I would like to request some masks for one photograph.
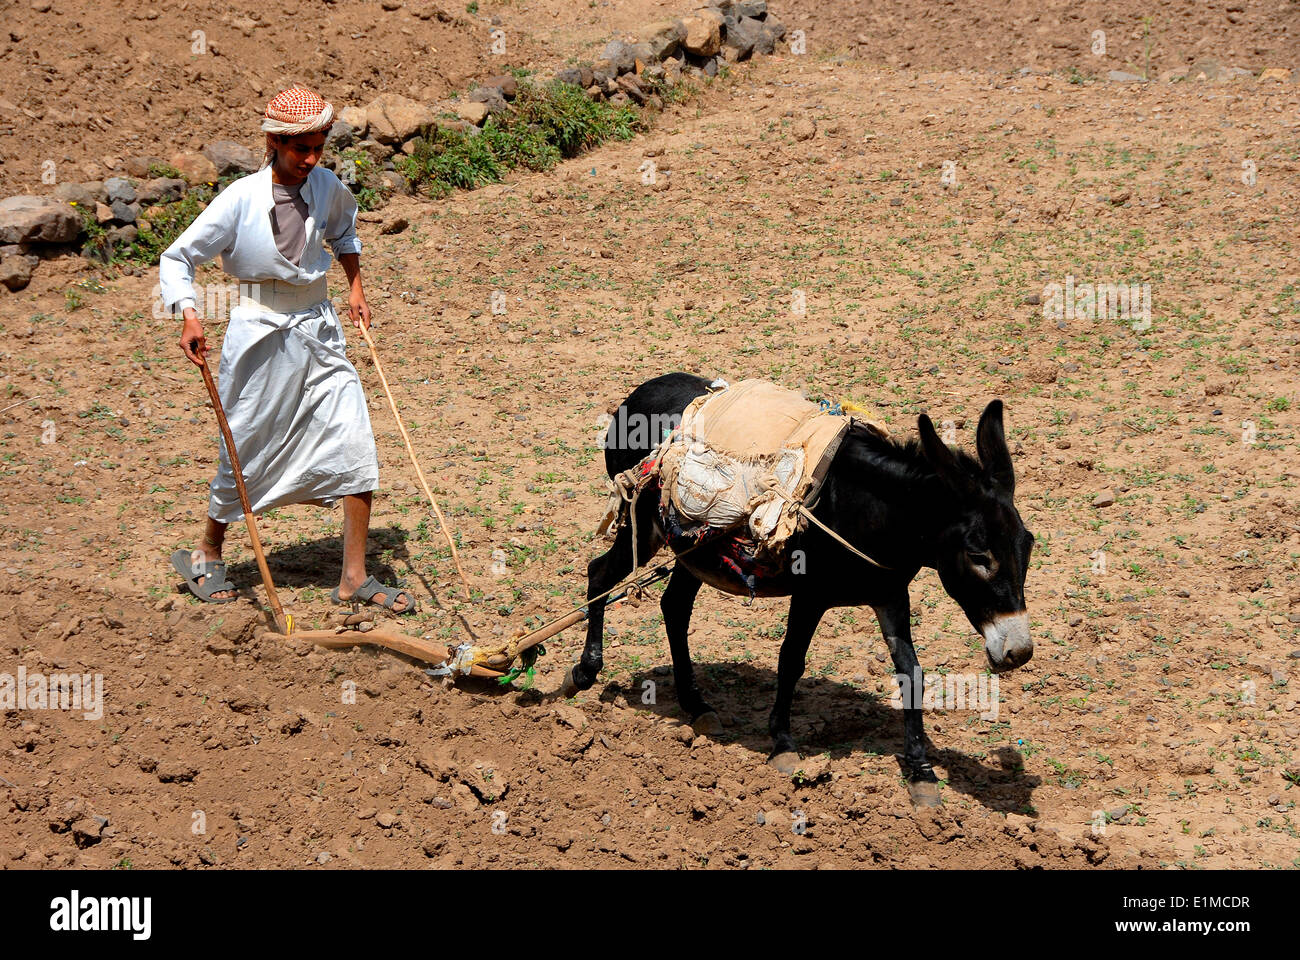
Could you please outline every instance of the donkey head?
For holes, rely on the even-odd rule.
[[[994,400],[983,410],[977,430],[978,463],[968,455],[956,453],[941,441],[928,415],[920,415],[918,425],[922,451],[944,485],[952,494],[956,509],[939,537],[935,566],[945,590],[960,605],[976,630],[984,637],[987,660],[994,673],[1010,670],[1030,660],[1033,652],[1024,588],[1033,536],[1027,531],[1013,503],[1014,472],[1004,433],[1001,400]]]

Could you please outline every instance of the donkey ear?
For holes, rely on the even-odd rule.
[[[1011,456],[1005,438],[1003,422],[1003,405],[1001,400],[996,399],[990,402],[982,414],[977,429],[977,451],[982,465],[994,481],[1009,493],[1014,492],[1015,479]]]
[[[927,461],[934,467],[943,482],[955,490],[965,491],[971,487],[970,479],[961,468],[954,453],[939,437],[928,414],[921,414],[918,418],[918,431],[923,452]]]

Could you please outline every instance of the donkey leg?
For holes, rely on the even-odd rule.
[[[804,672],[807,652],[814,633],[826,608],[797,594],[792,597],[788,618],[786,634],[779,653],[776,701],[769,721],[769,731],[773,739],[773,749],[768,762],[783,774],[793,773],[800,758],[796,744],[790,732],[790,711],[797,682]]]
[[[606,601],[603,597],[597,600],[589,600],[586,643],[579,662],[569,669],[560,688],[561,696],[570,697],[591,687],[603,665],[603,635]],[[625,527],[619,531],[614,544],[606,553],[590,561],[588,565],[588,598],[600,595],[626,577],[632,567],[631,528]]]
[[[674,569],[661,600],[661,608],[672,657],[677,699],[682,709],[691,719],[691,724],[697,734],[715,734],[722,728],[718,715],[699,693],[689,650],[688,633],[693,606],[702,582],[694,575],[679,564]]]
[[[603,665],[603,641],[604,615],[607,604],[605,597],[595,600],[590,599],[606,592],[631,573],[633,565],[631,524],[621,528],[611,549],[588,564],[588,623],[586,643],[580,661],[568,670],[560,688],[561,696],[570,697],[592,686]],[[653,506],[643,500],[638,505],[638,559],[644,565],[662,542],[653,525]]]
[[[874,609],[897,672],[903,679],[904,763],[908,773],[909,791],[914,804],[918,806],[936,806],[940,803],[937,777],[927,757],[921,704],[924,687],[924,678],[910,633],[910,599],[905,593],[900,599]]]

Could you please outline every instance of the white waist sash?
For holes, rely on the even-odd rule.
[[[255,280],[239,280],[239,306],[251,309],[281,314],[290,314],[309,309],[329,298],[327,278],[323,276],[308,284],[294,284],[275,279]]]

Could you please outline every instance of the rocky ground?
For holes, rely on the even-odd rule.
[[[1300,299],[1294,279],[1299,90],[1257,73],[1287,63],[1285,5],[1254,31],[1213,7],[1172,5],[1163,71],[1209,59],[1254,75],[1144,84],[1076,76],[1048,25],[1087,26],[1039,4],[1017,29],[1024,43],[985,63],[1004,22],[989,4],[956,43],[957,6],[892,9],[952,44],[891,63],[886,31],[856,51],[817,46],[741,66],[684,105],[668,105],[647,136],[436,204],[401,197],[362,223],[363,260],[385,365],[483,603],[465,604],[363,347],[350,351],[367,386],[383,469],[370,560],[416,587],[424,609],[402,629],[434,637],[493,636],[578,603],[605,498],[598,423],[635,383],[666,370],[769,379],[874,406],[904,435],[924,409],[969,445],[975,416],[993,396],[1006,401],[1021,513],[1038,540],[1027,590],[1038,645],[1033,661],[1003,678],[997,719],[957,710],[926,717],[945,806],[916,812],[899,773],[900,715],[888,705],[890,662],[870,612],[836,610],[822,623],[796,700],[793,727],[808,760],[793,779],[763,764],[785,604],[702,593],[690,636],[703,683],[729,723],[717,736],[696,736],[677,713],[657,603],[612,612],[603,678],[574,702],[549,696],[580,647],[580,630],[550,642],[531,691],[464,682],[448,689],[393,653],[325,651],[264,635],[254,601],[207,608],[177,593],[165,556],[196,537],[215,460],[215,422],[170,323],[150,315],[152,276],[116,276],[76,258],[49,261],[4,305],[0,461],[0,672],[103,674],[103,718],[46,709],[0,712],[0,862],[17,866],[636,866],[1291,867],[1300,857],[1295,811],[1300,530],[1296,426]],[[269,514],[260,525],[283,600],[302,626],[326,621],[339,546],[339,514],[298,506]],[[914,584],[914,631],[927,669],[961,673],[983,668],[978,640],[929,570]],[[1052,311],[1054,285],[1149,283],[1150,318]],[[486,4],[477,16],[570,15],[573,45],[603,43],[597,8]],[[236,532],[228,559],[250,598],[261,596],[251,555]],[[899,30],[864,4],[839,33]],[[534,32],[537,49],[560,50],[567,31],[559,24]],[[814,9],[796,3],[779,12],[792,30]],[[1133,31],[1143,13],[1107,5]]]

